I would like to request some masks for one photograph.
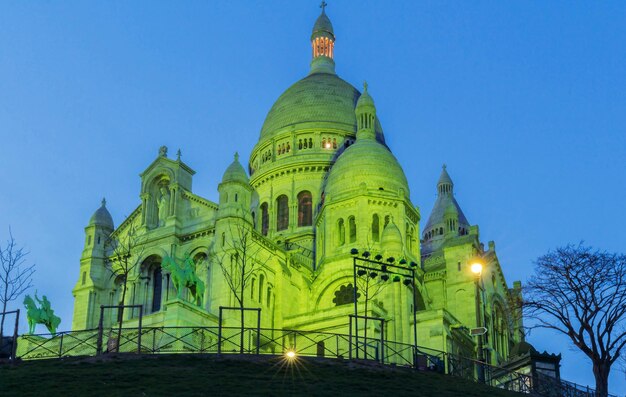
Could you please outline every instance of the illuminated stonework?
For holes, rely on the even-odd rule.
[[[179,158],[169,159],[165,147],[141,175],[141,203],[116,229],[103,201],[85,229],[85,243],[74,291],[75,300],[73,330],[97,327],[100,305],[118,305],[124,279],[110,277],[107,267],[112,248],[111,241],[120,241],[132,234],[137,265],[128,278],[125,304],[143,304],[145,326],[216,325],[219,306],[237,306],[217,259],[239,260],[231,243],[238,241],[237,231],[248,228],[255,230],[249,236],[257,268],[245,285],[245,307],[261,308],[261,327],[348,332],[348,315],[353,312],[354,282],[352,248],[369,251],[372,258],[394,258],[416,264],[418,284],[414,290],[388,275],[383,292],[369,302],[367,315],[386,318],[385,333],[390,340],[412,344],[413,311],[417,312],[418,343],[423,346],[456,353],[474,354],[475,342],[466,329],[476,327],[474,274],[470,270],[470,260],[480,255],[485,263],[482,272],[483,322],[490,329],[485,342],[492,363],[508,358],[509,347],[520,340],[520,323],[512,320],[508,304],[518,291],[508,289],[492,242],[485,250],[479,239],[478,227],[470,225],[453,195],[453,182],[444,168],[438,187],[439,198],[424,230],[420,232],[421,211],[411,201],[410,187],[401,165],[386,144],[372,96],[365,84],[363,94],[336,75],[333,61],[335,38],[330,21],[323,8],[311,34],[313,57],[309,74],[286,90],[273,105],[262,126],[260,136],[251,153],[247,172],[236,155],[218,186],[219,202],[215,203],[192,193],[193,170]],[[179,261],[192,258],[196,274],[206,286],[200,307],[178,300],[170,275],[161,265],[167,256]],[[365,310],[364,295],[357,281],[358,310]],[[137,322],[136,313],[129,311],[124,314],[126,327]],[[238,325],[238,314],[227,312],[228,325]],[[105,327],[117,321],[115,314],[106,315]],[[381,332],[372,321],[370,336]]]

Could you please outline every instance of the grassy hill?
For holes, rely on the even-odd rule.
[[[13,365],[0,365],[0,396],[163,396],[288,396],[295,395],[324,396],[435,396],[439,397],[460,396],[475,396],[512,397],[520,395],[492,388],[454,377],[402,368],[385,367],[373,363],[326,359],[300,358],[293,360],[273,356],[195,355],[154,355],[150,356],[112,355],[101,358],[72,358],[61,360],[29,361]]]

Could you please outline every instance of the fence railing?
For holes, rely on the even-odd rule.
[[[382,364],[408,367],[441,373],[476,381],[479,367],[483,368],[486,384],[496,388],[548,397],[597,397],[594,390],[573,383],[544,376],[535,377],[482,363],[473,359],[419,346],[369,337],[358,337],[358,344],[346,334],[315,331],[244,327],[158,327],[122,328],[121,335],[116,327],[102,330],[102,336],[98,329],[62,332],[52,335],[48,334],[24,335],[18,339],[17,356],[24,359],[60,358],[70,356],[95,356],[98,352],[98,338],[102,337],[102,353],[114,352],[152,354],[167,353],[192,353],[257,354],[282,355],[291,350],[299,356],[323,357],[345,359],[356,356],[355,351],[359,348],[359,358],[376,361]],[[243,339],[243,350],[240,344]]]

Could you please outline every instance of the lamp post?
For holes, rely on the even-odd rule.
[[[407,263],[406,259],[401,259],[396,266],[394,257],[387,258],[386,263],[382,261],[382,255],[376,255],[375,259],[370,259],[370,253],[367,251],[362,252],[360,258],[358,249],[352,247],[351,254],[353,257],[353,276],[354,288],[353,292],[354,314],[349,317],[354,318],[355,322],[354,327],[354,332],[356,343],[356,358],[358,358],[358,347],[359,343],[358,328],[358,318],[364,319],[366,325],[364,332],[367,335],[367,320],[381,320],[381,338],[383,333],[384,320],[376,317],[370,317],[366,311],[362,317],[358,313],[357,277],[375,278],[380,277],[381,282],[385,283],[388,281],[392,284],[401,282],[405,286],[413,289],[413,299],[415,305],[415,294],[417,294],[417,278],[416,269],[418,264],[414,262]],[[417,341],[417,328],[415,307],[413,307],[413,319],[414,327],[413,331],[414,347],[414,362],[416,361]],[[352,318],[350,321],[350,345],[352,345]],[[364,296],[366,303],[366,308],[368,296]],[[367,344],[367,336],[363,342]],[[350,349],[350,354],[352,358],[352,349]],[[364,351],[365,358],[367,358],[366,352]],[[381,346],[385,341],[381,340]],[[381,347],[381,353],[385,349]]]
[[[482,328],[482,323],[481,318],[482,316],[480,308],[481,307],[480,296],[480,284],[483,268],[483,264],[480,259],[476,258],[471,263],[470,267],[475,276],[475,301],[476,323],[476,328]],[[479,334],[477,337],[477,360],[480,362],[477,370],[478,383],[484,383],[485,379],[484,368],[483,335]]]

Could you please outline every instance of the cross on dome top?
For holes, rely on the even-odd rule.
[[[326,12],[325,11],[325,7],[328,5],[325,1],[322,1],[320,5],[321,10],[322,8],[322,13]]]

